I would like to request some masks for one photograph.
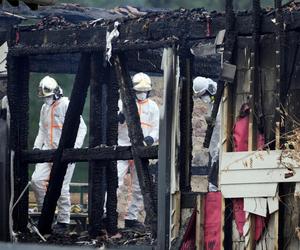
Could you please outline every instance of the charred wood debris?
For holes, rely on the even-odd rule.
[[[15,168],[17,179],[15,185],[16,194],[20,194],[27,184],[28,176],[28,163],[53,160],[54,164],[50,179],[49,186],[45,199],[45,203],[39,223],[39,230],[43,233],[50,233],[50,227],[62,182],[61,175],[76,153],[76,161],[90,161],[90,175],[99,176],[98,180],[89,180],[90,184],[89,194],[98,192],[101,199],[91,202],[90,211],[95,211],[88,216],[92,224],[90,234],[78,232],[67,236],[49,235],[46,243],[95,246],[100,248],[103,244],[120,245],[134,244],[139,245],[154,245],[156,218],[157,214],[155,200],[152,196],[154,192],[153,184],[147,171],[148,159],[157,158],[157,147],[144,148],[142,144],[143,138],[140,127],[133,124],[139,123],[137,112],[130,116],[129,111],[135,108],[129,88],[131,84],[128,69],[126,68],[124,56],[121,52],[130,53],[135,50],[158,51],[163,47],[177,44],[187,61],[180,66],[186,75],[188,64],[194,66],[194,73],[217,78],[216,70],[206,64],[203,58],[191,59],[190,49],[194,44],[212,42],[219,30],[227,28],[230,32],[230,38],[225,45],[229,47],[230,55],[225,57],[230,63],[236,35],[252,35],[252,13],[247,11],[225,16],[225,13],[209,12],[202,9],[168,11],[142,10],[130,7],[124,7],[105,12],[106,17],[95,20],[95,10],[90,8],[90,15],[81,15],[80,23],[66,16],[53,14],[43,17],[48,10],[41,8],[39,15],[43,19],[33,26],[18,26],[10,39],[8,94],[10,99],[12,118],[12,126],[10,138],[12,148],[15,152]],[[27,150],[28,122],[28,106],[29,102],[28,91],[28,83],[31,64],[35,56],[61,54],[63,53],[79,54],[79,67],[71,98],[69,115],[67,114],[59,147],[56,151],[34,152]],[[150,226],[148,232],[144,233],[122,230],[122,239],[107,238],[101,235],[103,209],[104,199],[103,188],[106,184],[109,198],[106,207],[108,218],[108,231],[112,236],[117,230],[116,194],[117,184],[117,172],[115,159],[133,159],[137,165],[137,171],[144,199],[147,214],[150,218]],[[91,124],[90,149],[68,150],[74,143],[78,122],[84,103],[88,86],[92,89],[100,88],[99,96],[91,97],[91,106],[100,108],[92,110],[91,117],[101,115],[101,119]],[[114,147],[117,143],[117,104],[119,87],[121,91],[124,104],[129,106],[125,114],[130,129],[129,134],[135,139],[132,147]],[[105,50],[105,37],[107,29],[111,30],[115,20],[121,22],[119,39],[113,43],[114,52],[120,53],[113,61],[113,66],[104,66],[97,60]],[[19,238],[20,242],[42,242],[37,235],[28,233],[26,229],[28,218],[23,212],[28,210],[28,191],[23,198],[15,209],[14,218],[18,220],[15,230],[23,232]],[[282,17],[288,31],[300,28],[300,4],[291,3],[282,8]],[[266,34],[278,32],[272,20],[276,14],[275,9],[262,10],[260,34]],[[181,122],[185,124],[191,118],[188,114],[193,110],[191,93],[186,89],[182,94],[187,105],[186,115]],[[183,191],[189,191],[190,174],[185,165],[182,170],[184,174],[181,185]],[[84,13],[85,9],[75,5],[64,5],[65,11]],[[120,86],[111,85],[108,92],[107,87],[113,77],[117,77]],[[188,124],[189,128],[181,137],[188,138],[191,134],[191,124]],[[90,74],[91,83],[86,82],[83,78]],[[101,144],[107,144],[104,149],[94,147]],[[100,72],[96,72],[92,65],[98,65]],[[107,103],[98,103],[101,96]],[[215,63],[217,58],[205,58]],[[91,68],[83,67],[93,61]],[[155,66],[152,71],[162,72]],[[80,101],[80,109],[74,103]],[[45,33],[49,38],[45,44]],[[97,129],[104,132],[96,134]],[[187,162],[182,157],[181,162]],[[190,144],[187,138],[186,145]],[[93,199],[92,194],[88,199]],[[100,177],[104,175],[106,179]]]

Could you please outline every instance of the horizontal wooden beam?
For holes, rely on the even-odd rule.
[[[80,56],[79,52],[70,54],[40,55],[30,56],[30,71],[40,73],[63,73],[76,74]],[[126,56],[128,59],[128,67],[130,71],[137,72],[146,72],[158,74],[162,74],[161,66],[162,54],[162,49],[156,49],[150,50],[146,50],[130,51],[126,52]],[[219,78],[219,73],[221,64],[220,63],[221,59],[219,54],[218,54],[207,57],[198,57],[194,59],[194,74],[215,79]]]
[[[45,43],[47,44],[36,45],[29,43],[24,46],[22,45],[14,46],[10,48],[10,56],[28,56],[32,55],[55,54],[75,53],[90,52],[100,52],[106,50],[106,41],[101,41],[85,44],[66,44],[68,43],[61,44]],[[118,52],[134,50],[154,49],[168,47],[173,45],[177,43],[177,39],[171,38],[165,39],[167,40],[153,41],[131,42],[117,41],[113,43],[112,48],[113,52]],[[38,38],[39,34],[32,33],[32,35]],[[62,38],[64,34],[61,34]]]
[[[119,28],[120,34],[119,38],[114,41],[113,47],[123,50],[134,49],[142,44],[146,48],[150,48],[153,44],[164,43],[171,39],[177,39],[182,46],[187,42],[201,39],[214,38],[220,30],[225,28],[225,15],[220,13],[210,16],[209,26],[201,10],[197,16],[194,11],[191,13],[181,13],[178,17],[175,12],[167,15],[162,15],[156,14],[140,18],[139,21],[132,19],[120,20],[121,24]],[[106,32],[108,27],[112,26],[112,22],[103,21],[103,24],[95,27],[88,27],[84,28],[77,26],[69,28],[48,30],[50,29],[38,30],[35,26],[16,29],[15,32],[20,34],[17,36],[12,35],[11,45],[14,52],[20,54],[63,53],[88,52],[98,50],[104,50],[106,46]],[[251,13],[236,14],[236,22],[235,29],[238,35],[246,36],[251,34],[252,17]],[[284,13],[284,21],[286,24],[286,30],[294,30],[300,27],[300,12],[296,11],[294,12],[288,12]],[[273,15],[262,14],[261,30],[261,34],[275,33],[276,26],[273,20]],[[186,15],[189,18],[179,18]]]
[[[131,151],[131,146],[104,146],[102,147],[93,148],[73,149],[66,149],[63,151],[62,160],[64,162],[86,162],[92,160],[126,160],[133,159]],[[55,153],[55,150],[23,150],[22,153],[22,161],[28,163],[51,162],[53,161],[53,157]],[[158,146],[152,146],[150,147],[142,147],[138,148],[139,154],[141,158],[150,159],[158,159]]]

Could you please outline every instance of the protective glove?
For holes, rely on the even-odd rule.
[[[154,142],[154,139],[150,136],[148,136],[144,138],[144,142],[145,142],[147,146],[151,146]]]
[[[120,124],[124,124],[125,122],[125,115],[121,112],[119,112],[118,116],[118,120]]]

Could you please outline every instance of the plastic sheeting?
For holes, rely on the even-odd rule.
[[[241,151],[248,151],[248,144],[249,122],[249,115],[238,119],[234,126],[233,136],[234,140],[234,151],[238,152]],[[243,228],[246,220],[245,216],[244,205],[244,199],[233,199],[234,219],[236,223],[237,229],[241,237],[243,234]],[[252,215],[255,216],[255,240],[258,241],[262,234],[263,230],[265,226],[265,218],[261,216],[257,215]],[[257,140],[257,148],[262,149],[264,145],[264,139],[263,135],[258,133]]]
[[[217,250],[221,249],[222,244],[221,241],[222,221],[222,217],[221,215],[222,211],[221,206],[222,208],[222,196],[221,192],[208,192],[205,198],[204,225],[204,235],[205,249],[212,250]]]
[[[181,250],[187,250],[194,249],[195,247],[195,238],[196,214],[196,210],[195,208],[190,219],[188,223],[187,229],[183,237],[183,243],[180,249]]]

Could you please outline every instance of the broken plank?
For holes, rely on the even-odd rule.
[[[280,159],[282,151],[280,150],[272,150],[270,151],[256,151],[234,152],[226,152],[222,154],[221,169],[224,173],[228,171],[254,169],[252,170],[266,169],[270,169],[283,168],[280,162]],[[297,163],[295,162],[295,167],[297,167]],[[289,163],[293,163],[291,160]]]
[[[221,189],[222,195],[226,198],[243,198],[250,197],[248,198],[255,197],[274,197],[276,194],[277,187],[278,183],[263,183],[261,184],[236,184],[222,185],[221,183]]]
[[[267,183],[271,183],[292,182],[300,182],[300,169],[294,169],[294,173],[284,168],[275,168],[271,169],[267,168],[262,169],[249,169],[229,171],[222,171],[221,176],[221,185],[228,184],[246,184]],[[290,177],[286,177],[286,174],[294,175]]]

